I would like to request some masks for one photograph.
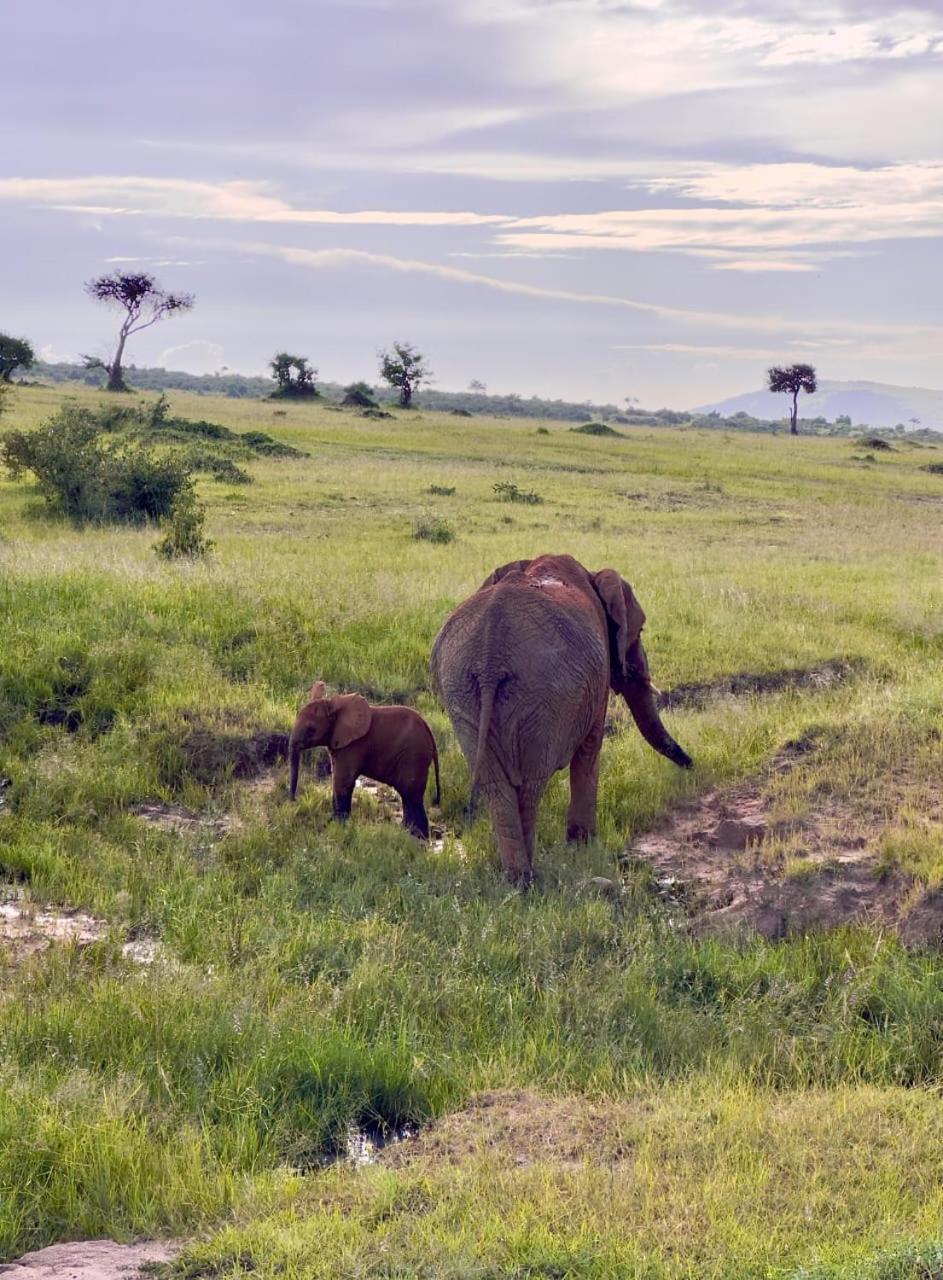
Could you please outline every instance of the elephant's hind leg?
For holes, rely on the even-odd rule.
[[[595,837],[599,763],[602,738],[602,725],[591,732],[580,746],[570,763],[570,803],[567,816],[567,837],[568,841],[585,842]]]
[[[516,790],[509,785],[498,791],[488,791],[487,802],[505,874],[511,882],[522,887],[528,886],[533,879],[532,858],[532,826],[530,847],[526,838]]]
[[[403,806],[403,826],[415,837],[425,840],[429,838],[429,825],[423,801],[423,793],[400,793]]]

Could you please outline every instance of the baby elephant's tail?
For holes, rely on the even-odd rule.
[[[432,738],[433,754],[433,758],[435,774],[435,783],[436,787],[434,801],[437,806],[441,803],[441,793],[440,780],[439,759],[436,741],[430,729],[430,735]]]

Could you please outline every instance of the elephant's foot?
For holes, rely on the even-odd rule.
[[[569,843],[587,843],[594,839],[596,835],[595,828],[581,823],[570,823],[567,827],[566,838]]]

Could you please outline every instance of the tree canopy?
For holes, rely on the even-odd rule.
[[[35,361],[35,354],[31,345],[26,339],[14,337],[5,333],[0,333],[0,381],[10,382],[14,371],[18,368],[29,369]]]
[[[284,352],[276,354],[270,362],[273,377],[276,382],[276,390],[273,394],[279,397],[309,397],[319,395],[315,383],[319,371],[311,366],[307,358]]]
[[[789,366],[778,366],[768,369],[767,374],[769,390],[776,393],[786,393],[792,395],[792,405],[790,411],[790,434],[798,434],[798,397],[801,390],[811,394],[817,390],[817,377],[815,368],[808,364],[800,363]]]
[[[413,395],[418,392],[422,382],[430,380],[432,372],[423,362],[425,357],[409,343],[395,342],[390,350],[381,352],[380,375],[387,383],[399,391],[399,399],[401,407],[410,407]]]
[[[149,327],[168,316],[191,309],[194,304],[193,294],[175,294],[164,290],[150,273],[116,271],[87,282],[85,288],[92,299],[113,307],[124,313],[119,330],[115,352],[110,362],[91,356],[83,357],[86,367],[104,369],[108,375],[108,389],[114,391],[126,390],[123,374],[123,361],[126,342],[131,335]]]

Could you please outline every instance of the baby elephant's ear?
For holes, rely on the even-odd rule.
[[[329,745],[331,750],[340,750],[362,737],[369,731],[372,718],[372,710],[365,698],[357,694],[337,695],[331,702],[334,714],[334,725]]]
[[[312,686],[309,692],[308,697],[309,702],[318,700],[324,697],[326,690],[325,683],[321,680],[317,680]]]
[[[636,646],[645,621],[645,615],[635,597],[629,584],[613,569],[604,569],[593,575],[594,587],[605,608],[609,623],[611,668],[615,674],[624,679],[638,674],[633,668],[633,658],[637,666]]]

